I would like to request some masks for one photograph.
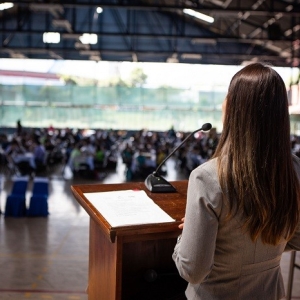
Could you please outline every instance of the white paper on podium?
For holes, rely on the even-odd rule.
[[[146,224],[156,223],[173,222],[175,221],[150,198],[148,196],[144,190],[124,190],[122,191],[101,192],[89,193],[85,193],[83,194],[90,202],[102,215],[112,227],[116,227],[129,225]]]

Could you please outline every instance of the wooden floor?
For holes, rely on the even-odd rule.
[[[0,219],[0,300],[10,299],[14,300],[25,299],[52,299],[87,300],[86,290],[88,278],[88,250],[89,228],[89,218],[85,211],[81,208],[71,193],[70,188],[71,184],[96,183],[100,180],[88,180],[80,178],[65,180],[62,175],[62,170],[58,168],[50,177],[50,195],[48,199],[50,215],[46,218],[5,218],[1,214]],[[119,183],[125,181],[125,169],[122,164],[118,164],[117,170],[108,174],[100,182],[107,183]],[[6,174],[3,178],[3,187],[0,197],[0,206],[3,212],[7,195],[11,188],[11,180]],[[290,253],[284,253],[281,265],[285,285],[287,286],[290,260]],[[295,269],[292,299],[300,299],[300,270]],[[182,179],[181,175],[175,170],[173,162],[168,163],[168,171],[167,180],[173,180]],[[31,187],[29,184],[27,199],[29,199]],[[300,263],[300,256],[297,252],[297,262]]]

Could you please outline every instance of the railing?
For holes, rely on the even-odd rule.
[[[166,88],[151,89],[143,88],[132,88],[117,86],[113,87],[79,86],[70,85],[62,86],[17,86],[1,85],[0,90],[0,127],[13,127],[19,118],[23,125],[29,127],[47,127],[51,124],[57,127],[94,128],[114,129],[123,128],[135,130],[145,128],[155,130],[165,130],[173,126],[178,130],[194,130],[203,123],[210,122],[215,127],[221,127],[221,106],[227,91],[218,89],[210,91],[201,91]]]

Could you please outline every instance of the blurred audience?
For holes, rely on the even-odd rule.
[[[127,180],[142,180],[157,168],[172,150],[182,142],[189,132],[175,131],[174,127],[164,132],[145,130],[136,131],[118,130],[104,130],[100,129],[94,130],[72,129],[68,128],[62,129],[55,129],[52,125],[48,128],[42,129],[32,129],[22,128],[22,132],[16,130],[15,134],[8,135],[4,133],[0,134],[0,143],[2,148],[1,157],[1,164],[8,164],[18,170],[18,164],[14,158],[19,154],[19,160],[27,160],[28,173],[43,171],[54,165],[61,164],[68,167],[76,175],[99,179],[99,174],[103,174],[107,171],[116,169],[118,158],[125,166]],[[177,170],[188,175],[193,168],[206,161],[213,153],[218,141],[217,131],[212,129],[209,133],[201,132],[190,138],[171,158],[176,161]],[[162,175],[167,175],[167,169],[164,164],[160,171]]]

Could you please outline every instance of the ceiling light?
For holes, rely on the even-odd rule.
[[[60,42],[60,33],[56,32],[44,32],[43,35],[43,42],[46,43],[54,43],[56,44]]]
[[[13,7],[15,5],[11,2],[3,2],[5,3],[0,3],[0,10],[3,10],[8,9]]]
[[[103,12],[103,8],[101,7],[97,7],[96,11],[99,15],[100,14]]]
[[[211,17],[196,11],[191,9],[183,9],[183,11],[184,13],[194,17],[202,20],[209,23],[213,23],[214,22],[214,18]]]
[[[84,44],[97,44],[98,40],[98,36],[96,34],[92,34],[84,33],[83,35],[79,37],[79,40]]]

